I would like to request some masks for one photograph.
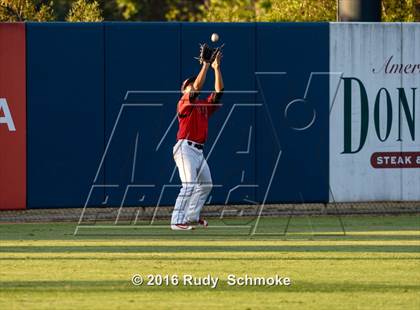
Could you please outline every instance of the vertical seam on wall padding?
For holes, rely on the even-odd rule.
[[[256,92],[254,95],[254,151],[254,183],[258,186],[254,187],[254,200],[258,202],[258,196],[259,190],[258,183],[258,170],[257,163],[258,165],[257,142],[257,128],[258,110],[256,105],[257,101],[258,95]],[[257,90],[256,76],[257,68],[257,22],[254,22],[254,71],[253,78],[254,86],[254,90]]]
[[[29,176],[28,178],[29,170],[29,144],[28,146],[29,137],[28,110],[28,71],[29,73],[28,66],[28,43],[27,26],[27,22],[24,22],[25,45],[25,107],[26,121],[25,119],[26,127],[26,142],[25,140],[26,147],[26,151],[25,149],[26,155],[26,160],[25,158],[26,164],[26,198],[25,196],[26,204],[25,209],[29,209]]]
[[[182,75],[182,37],[183,25],[182,21],[179,25],[179,80],[178,87],[183,82]],[[174,111],[177,113],[178,113],[178,111]]]
[[[328,74],[327,87],[328,100],[327,101],[327,136],[326,134],[327,140],[327,154],[326,152],[327,160],[327,189],[325,203],[329,203],[330,181],[330,115],[329,111],[330,107],[330,84],[331,76],[332,75]],[[331,72],[330,63],[331,56],[330,41],[330,27],[331,23],[327,22],[327,58],[328,70],[329,74]],[[322,159],[322,152],[320,152],[321,157]]]
[[[331,153],[330,155],[331,147],[331,142],[330,138],[331,126],[330,122],[332,105],[330,93],[328,95],[328,111],[327,115],[328,119],[327,118],[328,130],[328,150],[327,148],[328,154],[327,153],[328,159],[328,186],[327,199],[327,203],[334,202],[334,198],[332,193],[331,178]],[[328,51],[329,55],[328,60],[328,72],[330,72],[332,68],[331,67],[331,37],[332,27],[334,27],[338,25],[333,23],[329,22],[328,23]],[[330,88],[331,75],[328,82],[328,87]]]
[[[106,23],[104,22],[102,23],[103,41],[103,145],[101,157],[104,154],[106,145],[106,88],[106,35]],[[106,184],[106,162],[105,160],[103,167],[103,184]],[[108,187],[104,186],[103,191],[103,196],[105,202],[106,193]]]

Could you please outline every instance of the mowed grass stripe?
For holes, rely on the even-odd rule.
[[[224,246],[207,246],[209,245],[195,246],[109,246],[55,246],[2,246],[0,252],[13,253],[62,253],[75,252],[82,253],[86,252],[101,253],[181,253],[185,252],[192,253],[223,252],[248,252],[252,251],[273,252],[359,252],[364,253],[368,252],[379,253],[387,252],[394,253],[420,253],[420,247],[417,245],[394,245],[390,246],[386,245],[330,245],[332,246],[324,245],[300,246],[296,245],[278,246],[236,246],[233,244]]]
[[[383,221],[376,217],[362,219],[367,229],[358,226],[356,233],[363,234],[363,238],[349,234],[345,237],[324,237],[311,240],[255,239],[232,237],[205,238],[199,235],[190,235],[181,239],[176,236],[172,240],[129,236],[114,237],[98,236],[88,238],[72,235],[73,224],[40,224],[5,226],[0,225],[0,309],[142,309],[166,309],[195,307],[233,309],[393,309],[416,309],[420,303],[420,241],[416,217],[382,217]],[[217,288],[184,286],[150,287],[143,285],[139,287],[131,285],[131,276],[136,273],[145,276],[149,274],[191,274],[195,276],[204,276],[208,274],[219,277],[221,281]],[[291,287],[228,286],[226,280],[229,273],[238,275],[269,276],[277,274],[290,277],[293,281]],[[275,226],[275,219],[271,219],[268,226]]]

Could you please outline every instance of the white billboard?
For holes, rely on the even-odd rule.
[[[330,76],[330,201],[349,201],[420,200],[420,23],[331,23],[330,28],[330,71],[335,73]]]

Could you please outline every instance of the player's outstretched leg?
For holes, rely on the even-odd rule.
[[[174,157],[179,173],[180,178],[182,182],[182,187],[177,198],[171,219],[171,229],[176,230],[191,230],[193,227],[185,222],[185,214],[190,202],[194,189],[194,185],[197,177],[196,170],[197,172],[196,163],[196,155],[188,148],[184,144],[181,139],[174,147],[174,152],[173,150]]]
[[[185,216],[185,222],[194,225],[198,225],[204,227],[208,227],[208,222],[204,219],[200,217],[201,211],[213,187],[212,182],[210,170],[203,155],[201,162],[200,168],[198,176],[198,182],[194,188]]]

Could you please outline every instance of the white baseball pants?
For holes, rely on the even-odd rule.
[[[180,178],[182,182],[182,187],[176,200],[175,206],[172,215],[171,224],[181,224],[197,222],[200,218],[200,212],[212,188],[212,181],[210,171],[202,150],[197,149],[193,144],[189,145],[187,140],[179,140],[175,145],[173,149],[173,154],[179,173]]]

